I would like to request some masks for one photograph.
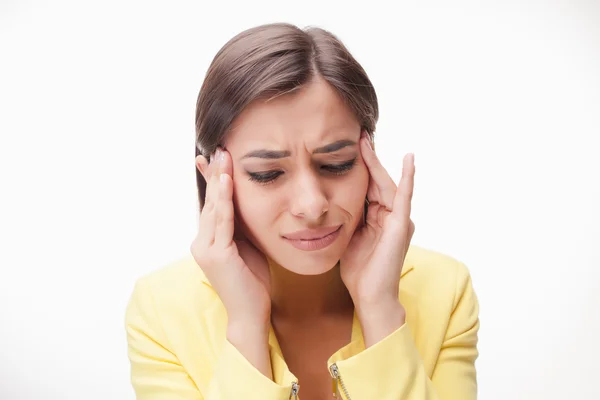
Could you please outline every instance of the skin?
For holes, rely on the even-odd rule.
[[[318,78],[296,91],[268,101],[257,101],[251,104],[236,118],[222,146],[210,161],[199,155],[196,160],[198,168],[207,181],[207,195],[198,235],[189,249],[222,300],[228,313],[227,339],[262,373],[272,379],[268,345],[269,325],[273,324],[290,369],[319,397],[326,392],[330,395],[330,381],[319,363],[349,341],[353,311],[358,314],[367,348],[381,340],[404,324],[405,312],[398,298],[400,272],[415,227],[409,216],[414,182],[414,159],[412,155],[405,156],[401,181],[397,187],[379,161],[356,118],[330,85]],[[299,230],[340,225],[341,229],[337,240],[323,250],[305,251],[294,248],[283,236]],[[261,150],[280,152],[277,158],[259,158]],[[366,224],[362,222],[365,197],[370,201]],[[312,349],[303,353],[293,349]]]

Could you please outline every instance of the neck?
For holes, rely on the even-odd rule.
[[[339,264],[325,273],[318,275],[300,275],[286,269],[271,260],[270,265],[270,280],[272,304],[272,315],[279,318],[285,319],[289,318],[300,319],[310,318],[333,314],[338,315],[353,312],[354,306],[348,291],[341,278]]]

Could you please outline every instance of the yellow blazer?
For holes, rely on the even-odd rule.
[[[141,278],[136,284],[126,312],[126,326],[132,383],[138,399],[146,400],[183,399],[230,400],[246,399],[265,400],[287,400],[301,397],[301,385],[286,364],[272,327],[269,339],[273,381],[254,368],[226,338],[227,315],[225,307],[190,254]],[[381,341],[365,349],[359,322],[355,313],[351,342],[331,355],[327,366],[338,395],[346,400],[474,400],[477,396],[475,361],[478,355],[479,306],[468,271],[464,264],[448,256],[411,245],[402,272],[399,298],[406,311],[406,323]]]

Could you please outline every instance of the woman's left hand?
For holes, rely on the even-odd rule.
[[[340,260],[341,277],[350,293],[359,317],[369,318],[378,314],[383,317],[384,314],[404,312],[399,300],[399,282],[404,261],[414,230],[414,224],[410,218],[415,173],[414,156],[408,153],[404,158],[402,176],[398,187],[382,165],[371,147],[369,138],[364,132],[361,138],[361,153],[370,174],[370,178],[367,195],[369,202],[366,223],[356,230],[344,254]]]

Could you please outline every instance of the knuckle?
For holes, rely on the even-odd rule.
[[[208,213],[212,212],[215,208],[215,205],[213,201],[210,200],[212,199],[208,199],[203,208],[203,212],[207,212]]]
[[[204,269],[205,266],[210,264],[207,259],[205,249],[198,248],[197,246],[192,245],[191,249],[190,249],[194,259],[198,265],[199,266]]]
[[[231,253],[231,249],[225,248],[227,249],[220,249],[219,253],[214,255],[213,260],[213,264],[217,266],[221,266],[226,265],[231,258],[232,254]]]

